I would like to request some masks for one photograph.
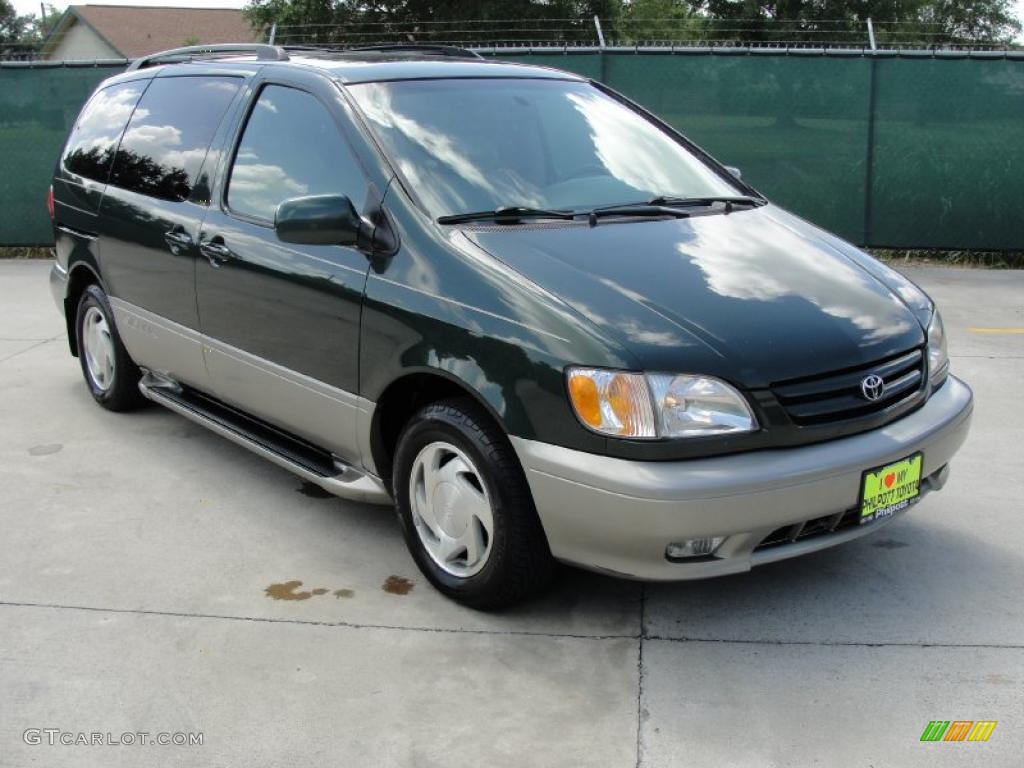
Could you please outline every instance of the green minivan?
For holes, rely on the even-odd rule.
[[[465,50],[423,46],[327,51],[240,44],[178,49],[142,59],[100,85],[79,115],[57,165],[49,200],[57,244],[51,284],[87,385],[98,404],[119,412],[153,400],[343,498],[395,506],[408,548],[425,577],[443,593],[469,606],[488,610],[520,601],[548,584],[561,562],[638,580],[683,580],[728,574],[835,545],[875,531],[947,481],[949,461],[967,436],[972,406],[971,389],[950,374],[942,321],[932,302],[915,284],[844,241],[779,208],[662,121],[601,84],[558,70],[483,59]]]

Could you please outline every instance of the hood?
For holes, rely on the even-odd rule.
[[[558,297],[622,345],[639,370],[706,373],[755,389],[785,380],[867,364],[923,344],[926,338],[919,317],[897,293],[901,286],[886,286],[884,270],[868,270],[874,261],[805,222],[770,205],[759,208],[685,219],[602,222],[595,227],[536,224],[466,229],[466,234],[480,247]]]

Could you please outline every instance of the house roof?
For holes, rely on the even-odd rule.
[[[261,39],[261,34],[250,26],[239,9],[110,5],[88,5],[70,5],[47,43],[48,49],[54,45],[74,20],[83,23],[127,59],[191,44],[234,42],[252,42]]]

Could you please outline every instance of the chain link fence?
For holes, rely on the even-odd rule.
[[[1024,249],[1024,219],[1016,203],[1024,199],[1024,51],[866,51],[851,49],[689,46],[491,45],[477,43],[482,56],[560,67],[602,81],[654,111],[725,163],[741,168],[745,179],[778,203],[862,246],[1017,251]],[[0,245],[41,245],[53,241],[43,199],[59,148],[82,102],[97,82],[124,67],[123,63],[88,66],[0,66]]]

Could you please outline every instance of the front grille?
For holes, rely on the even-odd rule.
[[[925,380],[925,359],[922,349],[918,348],[865,366],[782,382],[772,386],[772,391],[792,421],[799,426],[824,424],[866,416],[898,405],[914,397],[923,387]],[[861,382],[871,373],[880,376],[886,384],[881,398],[875,401],[867,400],[861,390]]]

